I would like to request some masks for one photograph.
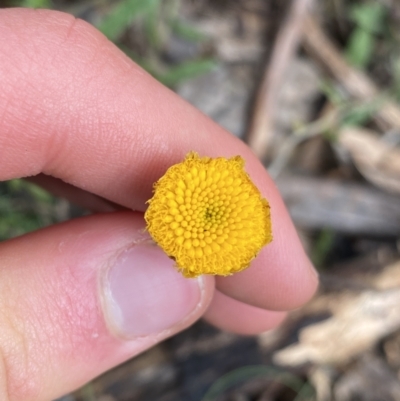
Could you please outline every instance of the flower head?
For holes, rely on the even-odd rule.
[[[201,274],[228,275],[245,269],[263,246],[272,241],[270,210],[268,202],[262,198],[259,191],[244,170],[244,160],[239,156],[228,159],[222,157],[213,159],[208,157],[200,158],[196,153],[190,152],[184,161],[169,168],[165,174],[154,186],[154,197],[148,201],[149,205],[145,215],[148,230],[153,238],[176,263],[177,267],[185,277],[195,277]]]

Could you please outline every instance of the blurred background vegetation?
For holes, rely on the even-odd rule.
[[[93,24],[131,58],[151,74],[251,146],[262,160],[279,187],[306,250],[321,273],[321,291],[310,304],[293,314],[281,328],[252,338],[245,338],[222,332],[200,323],[91,383],[78,392],[64,397],[62,401],[200,401],[301,401],[353,401],[400,400],[400,317],[397,310],[400,282],[400,105],[400,4],[395,0],[118,0],[20,0],[0,0],[0,7],[12,6],[54,9],[70,13]],[[64,200],[55,197],[31,183],[19,179],[0,183],[0,241],[88,213]]]

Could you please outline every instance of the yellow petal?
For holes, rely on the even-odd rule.
[[[244,160],[239,156],[228,159],[221,157],[213,159],[206,157],[201,158],[196,153],[190,152],[182,163],[171,166],[155,185],[153,197],[148,201],[149,206],[145,214],[148,232],[166,253],[176,261],[176,265],[185,277],[195,277],[201,274],[209,274],[226,276],[247,268],[252,260],[266,244],[272,241],[270,210],[269,202],[262,198],[260,192],[252,182],[244,169]]]

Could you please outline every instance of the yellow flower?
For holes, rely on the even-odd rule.
[[[206,157],[202,158],[192,151],[187,156],[184,161],[169,168],[165,174],[154,186],[154,197],[148,201],[149,206],[145,214],[148,231],[156,242],[161,246],[168,256],[174,259],[178,268],[185,277],[195,277],[202,274],[209,274],[226,276],[245,269],[263,246],[272,241],[270,210],[268,202],[261,198],[260,192],[252,182],[244,169],[244,160],[239,156],[228,159],[222,157],[214,159]]]

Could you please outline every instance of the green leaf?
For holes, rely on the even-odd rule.
[[[0,199],[0,241],[6,240],[8,239],[42,227],[40,217],[35,213],[33,209],[28,210],[23,208],[19,203],[17,197],[12,197],[6,193],[4,195],[4,189],[7,189],[3,182],[3,190]]]
[[[20,0],[22,1],[18,1],[17,3],[19,7],[30,8],[38,9],[39,8],[44,8],[51,9],[52,7],[52,2],[49,0]]]
[[[371,33],[377,33],[381,32],[386,11],[384,6],[378,2],[370,2],[363,4],[365,3],[355,5],[352,9],[350,13],[351,18],[359,28],[360,28]]]
[[[135,19],[151,11],[155,5],[159,3],[162,0],[121,0],[103,20],[98,26],[98,29],[111,40],[115,41],[119,38]]]
[[[358,4],[352,8],[350,15],[355,24],[355,28],[351,34],[346,47],[345,53],[346,57],[351,64],[358,68],[364,68],[370,63],[376,42],[376,35],[382,32],[386,10],[383,5],[377,2],[370,2],[366,3]]]
[[[54,199],[52,195],[49,192],[38,186],[30,183],[26,183],[26,190],[30,193],[33,198],[39,202],[44,203],[51,203]]]
[[[144,27],[147,38],[151,46],[156,49],[160,49],[162,41],[160,30],[161,19],[160,16],[160,2],[156,2],[154,1],[151,7],[147,11],[144,20]]]
[[[182,82],[182,81],[190,79],[208,72],[215,68],[217,64],[214,60],[210,59],[203,59],[201,60],[191,61],[185,62],[175,67],[171,68],[166,72],[162,74],[158,75],[157,79],[166,85],[172,87]]]
[[[323,229],[318,236],[316,240],[312,250],[311,259],[316,267],[319,268],[323,267],[327,260],[327,258],[334,244],[335,238],[335,233],[331,230],[327,229]]]
[[[172,22],[172,29],[175,34],[188,41],[195,42],[199,42],[204,41],[208,37],[199,31],[188,24],[184,22],[177,19]]]
[[[276,368],[262,365],[257,365],[255,366],[248,366],[236,369],[223,376],[214,383],[203,397],[202,401],[212,401],[214,400],[234,387],[243,383],[246,381],[261,377],[267,377],[272,380],[280,382],[300,395],[300,392],[304,392],[304,388],[305,384],[298,378],[292,374]],[[296,397],[296,399],[300,399],[300,397]],[[308,387],[311,387],[307,384]]]
[[[384,98],[377,98],[372,101],[368,103],[365,103],[360,105],[350,106],[346,109],[346,113],[342,119],[341,125],[346,126],[360,126],[366,124],[382,106],[384,102]]]
[[[164,85],[172,87],[186,80],[190,79],[208,72],[217,66],[217,63],[212,59],[205,59],[185,62],[175,67],[170,68],[166,71],[162,71],[162,68],[154,62],[147,58],[140,57],[134,52],[121,45],[120,48],[139,65]]]
[[[39,202],[45,203],[49,203],[54,200],[53,196],[47,191],[40,187],[34,184],[21,179],[15,179],[5,182],[4,184],[10,194],[17,194],[23,191],[30,194],[33,198],[35,200]]]
[[[364,68],[368,65],[371,60],[375,43],[375,38],[369,32],[362,29],[355,29],[351,35],[349,39],[347,47],[345,52],[348,62],[357,68]]]
[[[9,192],[14,192],[21,191],[23,187],[24,181],[21,179],[14,179],[4,183],[4,184],[7,188]]]
[[[337,106],[341,106],[346,99],[343,94],[337,89],[337,85],[336,87],[331,80],[325,80],[325,79],[320,81],[319,86],[321,90],[331,103],[332,103]]]

